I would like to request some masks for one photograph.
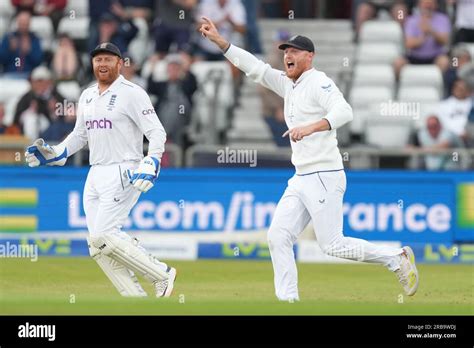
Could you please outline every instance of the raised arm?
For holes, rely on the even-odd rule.
[[[258,59],[250,53],[238,47],[233,45],[220,35],[214,23],[208,17],[202,17],[203,22],[199,30],[203,36],[210,40],[220,48],[227,59],[235,66],[242,71],[255,82],[262,84],[263,86],[272,90],[283,98],[285,94],[285,85],[287,81],[287,78],[284,72],[273,68],[269,65]]]

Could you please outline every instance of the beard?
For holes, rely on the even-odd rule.
[[[286,75],[288,78],[293,79],[297,79],[303,72],[303,68],[299,67],[295,65],[295,66],[292,67],[294,68],[288,69],[288,67],[285,67]]]
[[[106,68],[108,72],[102,73],[100,72],[101,68],[94,69],[94,74],[98,82],[105,84],[109,84],[113,82],[118,76],[118,67],[115,67],[111,68]]]

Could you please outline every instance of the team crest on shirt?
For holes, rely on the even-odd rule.
[[[331,91],[332,84],[330,84],[326,86],[321,86],[321,87],[324,91],[329,92]]]
[[[107,110],[110,111],[115,107],[115,103],[117,96],[116,94],[113,94],[111,97],[107,106]]]

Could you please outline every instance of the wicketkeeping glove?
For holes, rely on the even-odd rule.
[[[139,167],[135,171],[127,170],[126,172],[130,182],[135,188],[142,192],[146,192],[154,186],[154,182],[158,176],[160,171],[160,162],[157,158],[150,156],[146,156],[140,163]]]
[[[62,166],[66,163],[67,157],[67,150],[65,147],[62,153],[58,153],[54,148],[49,145],[41,138],[35,140],[33,144],[27,148],[25,154],[25,158],[27,163],[29,167],[34,167],[42,165],[55,166]]]

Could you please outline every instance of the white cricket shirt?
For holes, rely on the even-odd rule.
[[[295,83],[287,77],[285,72],[275,69],[241,48],[231,45],[224,56],[256,82],[272,90],[284,99],[284,113],[286,123],[289,129],[314,123],[324,118],[328,120],[331,126],[331,130],[314,133],[297,142],[290,141],[292,149],[292,162],[296,169],[297,174],[307,174],[318,171],[343,170],[342,158],[337,146],[336,129],[340,127],[353,119],[352,109],[335,84],[326,74],[313,68],[303,73]]]
[[[166,135],[164,128],[158,118],[148,95],[142,88],[126,79],[121,75],[99,96],[98,83],[94,84],[82,92],[78,104],[75,128],[62,143],[58,145],[57,153],[62,153],[62,147],[66,146],[68,158],[87,144],[89,145],[90,153],[89,161],[91,165],[106,165],[128,161],[140,161],[143,157],[143,134],[149,141],[149,147],[148,154],[160,159],[164,150]]]

